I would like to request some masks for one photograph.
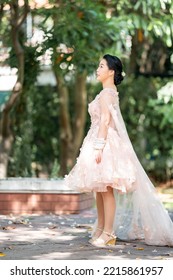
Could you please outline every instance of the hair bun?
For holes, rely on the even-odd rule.
[[[122,74],[123,73],[115,73],[114,80],[115,85],[118,85],[123,81],[124,77]]]
[[[123,66],[121,61],[118,57],[107,54],[102,57],[107,61],[108,68],[111,70],[114,70],[114,84],[117,85],[118,85],[123,81],[125,73],[123,71]]]

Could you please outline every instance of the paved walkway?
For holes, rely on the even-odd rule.
[[[168,260],[173,259],[173,248],[149,246],[140,241],[132,242],[125,242],[118,239],[116,246],[109,248],[95,248],[88,244],[88,240],[89,232],[96,216],[96,209],[93,209],[82,212],[77,215],[43,215],[45,216],[32,215],[16,217],[12,216],[0,216],[0,260],[20,260],[24,259],[37,260],[105,260],[112,259],[110,260],[149,259],[159,260],[164,259]]]

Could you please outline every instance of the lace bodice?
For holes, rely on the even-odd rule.
[[[88,106],[88,111],[90,115],[91,119],[91,125],[99,125],[100,117],[101,116],[99,100],[102,97],[104,97],[106,102],[108,106],[111,105],[114,107],[118,106],[119,104],[119,97],[118,92],[114,89],[108,88],[106,88],[102,90]]]

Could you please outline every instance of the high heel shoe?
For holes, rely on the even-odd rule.
[[[95,232],[92,237],[93,238],[91,238],[87,241],[92,244],[98,237],[96,236],[94,236]],[[98,227],[96,228],[96,232],[97,230],[101,232],[103,231],[103,229]]]
[[[97,247],[111,246],[116,244],[116,237],[113,232],[111,233],[104,231],[102,232],[107,235],[108,235],[108,238],[105,240],[101,239],[103,238],[98,238],[92,242],[92,246],[93,245]]]

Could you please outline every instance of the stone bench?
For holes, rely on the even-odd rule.
[[[48,214],[52,213],[57,214],[69,214],[78,213],[83,210],[93,207],[94,202],[93,193],[82,193],[74,191],[69,189],[63,185],[63,181],[59,179],[55,180],[50,179],[24,178],[10,178],[8,179],[0,179],[0,214],[5,215],[12,214],[16,215],[31,214]]]

